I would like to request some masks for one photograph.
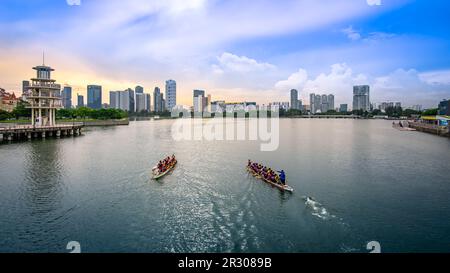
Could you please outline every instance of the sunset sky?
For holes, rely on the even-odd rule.
[[[289,89],[297,88],[305,104],[309,104],[308,93],[334,93],[337,103],[352,103],[352,85],[357,84],[370,84],[372,102],[401,101],[405,107],[420,103],[426,107],[435,107],[441,99],[450,98],[450,30],[449,1],[427,0],[299,0],[270,1],[262,0],[245,1],[239,0],[80,0],[46,0],[0,0],[0,87],[21,94],[21,82],[34,76],[33,66],[42,63],[42,52],[45,51],[46,63],[56,69],[53,76],[60,84],[73,86],[73,104],[77,92],[86,96],[86,84],[98,84],[103,86],[103,101],[109,103],[109,90],[121,90],[143,85],[146,93],[152,93],[155,86],[163,88],[166,79],[175,79],[178,86],[178,104],[192,105],[192,89],[204,89],[214,100],[270,102],[275,101],[289,101]]]

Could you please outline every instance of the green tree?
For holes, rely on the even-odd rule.
[[[14,109],[11,114],[17,119],[24,118],[30,118],[31,116],[31,109],[25,107],[29,104],[28,103],[21,101],[20,101]]]
[[[13,115],[10,113],[4,110],[1,110],[0,108],[0,120],[5,120],[13,118]]]
[[[438,108],[434,108],[436,109],[429,109],[423,112],[422,115],[425,116],[434,116],[438,114]]]
[[[377,109],[376,109],[372,111],[372,113],[374,116],[381,115],[382,114],[381,110]]]

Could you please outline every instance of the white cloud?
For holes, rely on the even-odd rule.
[[[352,96],[352,90],[354,85],[364,84],[368,84],[368,77],[363,74],[354,74],[351,68],[345,63],[339,63],[337,64],[333,64],[330,68],[331,70],[329,74],[323,73],[319,74],[315,79],[308,80],[304,87],[304,91],[308,93],[330,93],[336,95],[336,102],[343,102],[350,103]]]
[[[216,58],[215,62],[211,66],[211,74],[210,80],[215,82],[218,87],[238,88],[245,88],[249,89],[248,91],[265,88],[272,85],[279,72],[276,66],[266,62],[261,62],[246,56],[240,56],[227,52],[225,52]]]
[[[300,68],[299,72],[293,73],[286,81],[280,81],[275,84],[275,89],[281,89],[287,98],[289,88],[296,88],[300,91],[300,95],[305,103],[309,103],[309,93],[330,94],[335,94],[336,105],[343,103],[352,104],[352,91],[354,85],[367,84],[371,87],[371,102],[396,101],[401,101],[405,106],[417,104],[422,104],[426,107],[435,107],[440,99],[446,98],[450,98],[450,71],[440,71],[421,73],[413,69],[406,70],[402,69],[398,69],[386,75],[375,77],[360,73],[354,73],[352,69],[345,63],[339,63],[331,66],[329,73],[322,73],[314,78],[308,78],[308,74],[306,70]]]
[[[382,32],[371,32],[367,34],[363,34],[363,33],[354,29],[353,26],[350,26],[346,28],[341,30],[341,32],[345,34],[347,38],[353,41],[356,41],[361,40],[367,42],[375,41],[379,41],[389,39],[396,37],[396,35],[392,33]]]
[[[261,63],[253,59],[249,58],[245,56],[239,56],[226,52],[224,52],[221,56],[217,57],[219,65],[213,68],[219,68],[223,70],[226,70],[234,72],[242,73],[253,72],[257,71],[260,72],[270,70],[277,68],[273,65],[268,63]]]
[[[287,80],[278,81],[275,85],[275,88],[280,90],[284,90],[297,89],[301,90],[305,84],[308,78],[308,76],[307,71],[303,69],[299,69],[298,71],[290,75]]]
[[[361,34],[355,30],[354,30],[352,26],[350,26],[346,28],[341,31],[345,34],[346,34],[349,39],[355,41],[361,39]]]
[[[379,6],[383,3],[380,3],[383,1],[379,0],[366,0],[368,5],[371,6],[375,6],[375,5]]]
[[[426,82],[431,85],[450,85],[450,70],[442,70],[438,71],[432,71],[424,73],[419,74],[419,78],[423,81]]]
[[[374,80],[373,89],[377,92],[375,96],[379,99],[384,98],[391,100],[406,102],[406,105],[419,104],[423,104],[427,107],[436,107],[436,106],[440,99],[450,98],[450,84],[448,72],[430,72],[420,73],[414,69],[404,70],[406,69],[398,69],[385,76],[378,77]]]
[[[71,6],[75,6],[73,5],[77,6],[81,5],[81,0],[66,0],[66,3]]]

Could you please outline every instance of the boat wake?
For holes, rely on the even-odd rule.
[[[328,220],[337,217],[328,212],[324,206],[313,198],[305,196],[301,198],[304,200],[306,207],[312,211],[312,215],[324,220]]]

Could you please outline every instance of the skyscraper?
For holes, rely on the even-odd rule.
[[[141,93],[136,93],[136,101],[135,99],[136,107],[136,112],[138,113],[144,111],[146,111],[146,101],[145,94]]]
[[[166,100],[164,98],[164,94],[161,93],[161,104],[160,109],[161,107],[161,112],[167,111],[166,110]]]
[[[327,98],[328,106],[328,110],[335,110],[334,94],[333,96],[333,94],[329,94]]]
[[[128,92],[129,98],[129,105],[128,109],[130,109],[127,111],[134,112],[135,112],[136,107],[135,104],[135,91],[133,89],[129,88],[128,89],[124,91]]]
[[[205,96],[205,91],[203,90],[193,90],[193,100],[194,112],[203,112]]]
[[[27,90],[30,85],[30,81],[25,80],[23,81],[22,82],[22,96],[26,96],[26,94]]]
[[[346,104],[340,104],[339,112],[344,113],[346,113],[348,110],[348,105]]]
[[[144,94],[145,96],[145,102],[146,100],[145,108],[147,112],[150,112],[151,110],[151,95],[149,94]]]
[[[291,109],[298,110],[299,110],[298,92],[296,89],[292,89],[290,92],[291,101],[290,105],[291,103]]]
[[[318,113],[320,111],[321,113],[322,103],[322,96],[317,94],[316,96],[315,94],[314,107],[315,112],[313,113]]]
[[[102,86],[96,85],[88,85],[87,88],[87,105],[89,108],[96,109],[101,109],[102,107]]]
[[[109,94],[110,100],[110,108],[115,109],[119,109],[119,91],[110,91],[110,96]]]
[[[62,91],[61,95],[62,99],[62,104],[65,109],[71,109],[72,107],[72,88],[69,86],[65,86]]]
[[[167,110],[171,111],[172,109],[176,104],[176,81],[172,80],[167,80],[166,82],[165,89],[166,99],[167,101],[166,106]]]
[[[162,111],[161,106],[162,100],[160,89],[159,87],[155,87],[153,97],[154,101],[153,106],[154,104],[154,111],[156,112],[160,112]]]
[[[118,91],[118,95],[119,99],[118,98],[119,109],[126,111],[130,111],[130,95],[129,90],[124,90],[126,91]]]
[[[144,88],[141,86],[136,86],[135,89],[135,93],[138,94],[143,94],[144,92]]]
[[[367,85],[361,85],[357,86],[353,86],[353,110],[357,110],[370,111],[370,87]]]
[[[315,95],[316,94],[312,93],[310,95],[310,113],[313,114],[314,114],[316,110],[315,109]]]
[[[84,107],[84,96],[82,95],[77,94],[77,105],[78,109],[80,107]]]

